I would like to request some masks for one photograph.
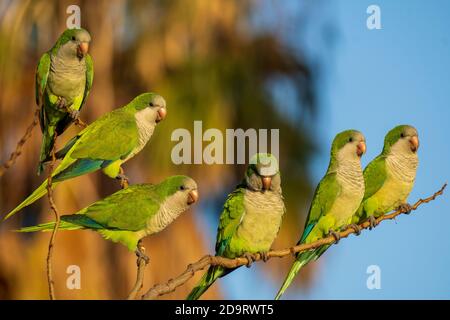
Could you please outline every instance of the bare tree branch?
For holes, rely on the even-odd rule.
[[[56,160],[55,152],[56,148],[56,143],[57,135],[55,134],[53,143],[53,147],[51,153],[52,161],[49,167],[49,171],[47,183],[47,191],[49,203],[55,217],[55,223],[50,239],[48,247],[47,262],[47,277],[49,292],[49,296],[52,301],[56,299],[54,287],[52,264],[52,259],[54,244],[56,237],[57,231],[59,227],[60,223],[60,216],[53,198],[52,181],[52,176]]]
[[[137,260],[137,273],[135,285],[134,285],[127,298],[127,300],[132,300],[136,299],[137,295],[142,288],[143,286],[143,282],[144,278],[145,268],[148,263],[148,259],[146,262],[146,260],[142,255],[138,255]],[[145,252],[145,248],[143,247],[141,242],[138,242],[138,247],[140,251],[140,252],[144,253]]]
[[[0,177],[3,176],[7,169],[9,169],[15,162],[17,158],[21,155],[23,146],[24,146],[26,142],[31,136],[32,132],[34,128],[38,123],[39,119],[39,107],[35,112],[32,123],[28,126],[23,136],[19,141],[17,144],[15,151],[11,153],[10,157],[6,162],[1,165],[0,166]]]
[[[207,255],[194,263],[188,265],[185,271],[175,278],[169,280],[163,284],[158,284],[149,289],[142,297],[142,299],[149,300],[168,293],[175,291],[177,287],[184,285],[187,281],[193,277],[195,273],[204,269],[210,266],[214,266],[219,265],[228,268],[234,268],[245,265],[249,265],[252,261],[245,257],[239,257],[234,259],[230,259],[218,256]],[[271,258],[276,257],[280,258],[300,252],[311,250],[328,244],[332,244],[336,242],[335,237],[331,235],[317,241],[307,244],[301,244],[289,248],[278,250],[274,250],[267,253],[267,258]],[[418,200],[410,209],[415,210],[421,205],[434,200],[437,196],[442,195],[448,183],[445,183],[440,190],[436,192],[431,196],[427,198]],[[395,219],[398,215],[408,213],[405,209],[398,209],[398,210],[380,217],[375,220],[377,225],[382,221]],[[341,239],[347,237],[351,234],[356,233],[355,229],[349,228],[344,231],[338,233]],[[359,225],[361,230],[370,228],[370,222],[366,221]],[[258,261],[262,260],[262,256],[258,253],[249,255],[253,257],[253,261]]]

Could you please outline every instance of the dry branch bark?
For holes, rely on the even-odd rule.
[[[187,281],[193,277],[195,273],[204,269],[210,266],[214,266],[219,265],[228,268],[234,268],[252,263],[245,257],[239,257],[234,259],[230,259],[218,256],[206,255],[196,262],[188,265],[185,271],[175,278],[169,280],[163,284],[158,284],[149,289],[141,298],[147,300],[153,299],[171,292],[175,291],[177,287],[184,285]],[[332,244],[336,242],[335,237],[331,235],[312,243],[296,245],[292,247],[279,250],[274,250],[267,253],[267,259],[275,257],[280,258],[300,252],[311,250],[327,244]],[[427,198],[418,200],[411,208],[412,211],[416,210],[420,205],[434,200],[437,196],[442,195],[448,183],[445,183],[440,190],[436,192],[431,196]],[[398,210],[380,217],[376,219],[377,226],[381,221],[394,219],[401,214],[410,214],[404,209],[398,209]],[[348,237],[350,234],[357,233],[354,229],[350,228],[339,233],[340,239]],[[370,228],[370,222],[366,221],[359,225],[361,230]],[[260,254],[251,254],[253,261],[259,261],[263,259]]]
[[[57,208],[53,198],[52,181],[52,176],[56,160],[55,152],[56,148],[56,142],[57,136],[55,133],[53,147],[51,152],[52,160],[51,164],[49,166],[49,171],[47,183],[47,191],[49,203],[55,217],[55,223],[50,239],[48,247],[47,262],[47,279],[48,283],[49,293],[50,300],[55,300],[56,298],[54,287],[53,273],[52,266],[52,259],[54,244],[56,237],[57,231],[59,227],[60,223],[60,215]]]
[[[4,163],[0,166],[0,177],[3,176],[7,169],[9,169],[15,162],[17,158],[21,155],[23,146],[24,146],[27,140],[31,137],[33,130],[37,125],[39,121],[39,109],[36,109],[35,114],[34,114],[32,123],[28,126],[24,134],[17,144],[16,148],[11,154],[9,159]]]

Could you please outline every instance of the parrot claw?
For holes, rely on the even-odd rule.
[[[247,259],[247,262],[246,267],[249,268],[250,268],[252,264],[255,260],[253,255],[249,253],[246,253],[242,256]]]
[[[142,246],[141,242],[139,242],[136,250],[135,253],[138,258],[138,259],[137,263],[139,267],[139,262],[141,259],[144,260],[146,265],[149,264],[150,259],[145,253],[145,247]]]
[[[56,105],[57,108],[64,111],[67,111],[67,103],[66,99],[62,97],[58,97],[58,99]]]
[[[329,231],[328,235],[332,235],[335,239],[335,243],[333,244],[338,244],[340,239],[340,234],[332,230],[329,230]]]
[[[259,252],[259,254],[261,258],[261,259],[263,262],[267,262],[269,260],[268,253],[269,252],[264,251],[263,252]]]
[[[129,184],[129,179],[126,175],[122,174],[118,174],[120,175],[117,175],[116,179],[120,180],[120,184],[122,189],[128,188]]]
[[[397,210],[401,210],[403,212],[408,215],[410,214],[412,210],[412,206],[408,203],[404,203],[399,206]]]
[[[351,223],[353,224],[346,225],[343,229],[344,231],[348,229],[352,229],[354,230],[356,235],[359,236],[361,233],[361,229],[362,231],[361,226],[360,228],[357,224]]]
[[[78,119],[80,114],[80,111],[78,110],[69,110],[68,112],[70,116],[74,121]]]
[[[120,184],[122,189],[128,188],[129,184],[129,178],[126,176],[124,171],[122,167],[120,167],[119,172],[119,173],[116,177],[116,179],[120,180]]]
[[[377,224],[376,220],[374,216],[370,216],[368,220],[369,220],[370,224],[370,225],[369,229],[371,230],[377,226]]]

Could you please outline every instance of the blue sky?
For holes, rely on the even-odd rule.
[[[322,13],[316,11],[315,16],[323,16],[334,24],[337,36],[332,53],[311,35],[306,40],[312,54],[326,58],[325,66],[326,74],[320,81],[321,111],[319,115],[319,134],[326,143],[314,162],[312,169],[313,180],[316,184],[324,173],[328,160],[328,148],[335,134],[344,129],[353,128],[361,130],[366,136],[368,149],[363,161],[364,166],[381,151],[384,136],[387,131],[398,124],[412,124],[418,129],[421,145],[419,152],[420,164],[417,175],[416,185],[410,196],[410,203],[429,195],[450,178],[448,134],[446,130],[450,116],[450,41],[448,16],[450,1],[434,1],[432,6],[426,1],[335,1]],[[359,237],[350,237],[328,251],[317,265],[319,271],[309,292],[291,290],[284,298],[293,299],[450,299],[450,240],[447,234],[450,223],[449,198],[448,193],[433,202],[422,206],[409,217],[401,216],[397,220],[383,223],[380,227]],[[273,283],[260,281],[263,276],[256,267],[256,275],[242,268],[221,281],[226,298],[236,299],[249,298],[271,299],[276,289]],[[367,6],[377,4],[381,9],[382,30],[370,30],[366,28]],[[378,265],[381,270],[381,290],[370,290],[366,288],[367,268],[371,265]],[[238,285],[242,290],[234,290]]]

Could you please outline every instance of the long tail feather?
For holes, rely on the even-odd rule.
[[[46,194],[47,194],[47,180],[45,180],[36,190],[21,203],[15,208],[5,216],[3,220],[7,219],[25,207],[26,207],[33,203],[42,197]],[[52,182],[52,187],[56,186],[58,182]]]
[[[50,126],[45,129],[43,133],[43,138],[40,153],[40,158],[38,167],[37,174],[40,175],[44,169],[44,163],[46,159],[50,158],[50,154],[54,144],[54,134],[55,128],[51,126]]]
[[[200,298],[217,279],[231,272],[231,270],[228,270],[220,266],[213,266],[215,267],[210,267],[206,273],[203,276],[197,285],[190,293],[186,299],[189,300],[196,300]]]
[[[290,285],[301,268],[314,259],[315,255],[313,250],[309,252],[305,252],[299,255],[296,259],[284,281],[275,298],[275,300],[279,300],[285,291]]]
[[[19,232],[27,232],[48,231],[52,231],[54,227],[55,223],[56,222],[48,222],[50,223],[45,223],[34,226],[26,227],[20,229],[15,231]],[[79,225],[64,221],[60,221],[59,229],[64,230],[74,230],[81,229],[84,227]]]
[[[277,294],[274,300],[279,300],[285,291],[290,285],[301,268],[310,262],[319,258],[331,245],[324,245],[314,250],[303,252],[297,255],[296,260],[290,270],[287,276]]]

